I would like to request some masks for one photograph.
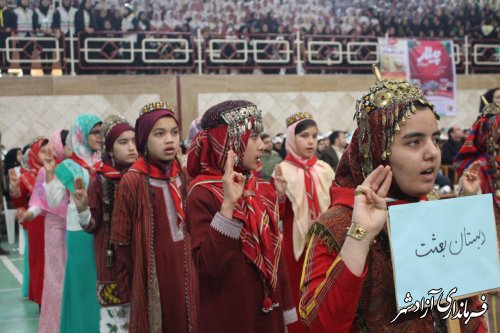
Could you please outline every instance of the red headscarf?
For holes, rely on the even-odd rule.
[[[351,142],[342,157],[336,170],[334,184],[331,190],[332,202],[350,202],[354,194],[353,190],[345,191],[341,188],[348,188],[353,189],[362,184],[369,173],[381,165],[389,165],[389,158],[384,158],[390,149],[392,138],[399,131],[399,127],[404,125],[407,118],[417,111],[415,104],[422,106],[429,107],[438,120],[439,116],[435,112],[433,105],[425,99],[421,90],[417,87],[404,81],[383,80],[377,82],[371,87],[369,92],[364,95],[357,101],[355,118],[357,118],[358,127],[353,134]],[[422,199],[409,197],[402,192],[397,183],[393,179],[388,196],[395,199],[399,202],[414,202]],[[347,195],[346,199],[341,197]]]
[[[28,154],[28,159],[27,163],[29,167],[28,171],[22,174],[21,180],[27,189],[30,195],[35,187],[36,177],[38,172],[43,166],[43,161],[40,160],[38,155],[42,147],[48,143],[48,139],[44,138],[38,138],[31,144],[29,153]]]
[[[258,269],[265,279],[263,308],[265,312],[272,310],[276,300],[275,292],[277,284],[278,263],[281,251],[281,244],[278,226],[278,214],[275,191],[270,184],[255,178],[249,170],[245,170],[242,166],[242,162],[247,143],[252,129],[260,129],[260,112],[253,103],[245,101],[226,101],[211,108],[204,114],[201,121],[203,129],[194,138],[189,149],[187,168],[189,175],[194,178],[189,187],[189,191],[196,186],[202,186],[212,192],[221,204],[224,196],[223,192],[222,179],[228,151],[232,149],[238,157],[238,163],[235,169],[247,175],[243,198],[239,199],[233,212],[233,217],[245,223],[241,233],[242,252]],[[236,113],[242,116],[240,120],[232,126],[228,126],[224,119],[227,113]],[[231,138],[231,131],[238,130],[238,135]]]
[[[494,157],[494,146],[500,138],[499,132],[500,128],[500,113],[481,116],[474,124],[471,131],[464,144],[454,159],[454,165],[460,177],[463,174],[464,170],[468,168],[474,161],[481,161],[481,187],[482,193],[493,193],[497,206],[500,207],[500,198],[496,196],[495,189],[495,177],[498,178],[500,157]],[[491,140],[490,147],[488,147],[488,140]]]

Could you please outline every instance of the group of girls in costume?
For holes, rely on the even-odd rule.
[[[444,323],[430,313],[423,318],[408,315],[390,324],[396,313],[391,259],[386,228],[387,204],[402,204],[421,200],[431,192],[440,163],[438,141],[437,114],[420,89],[406,82],[379,80],[357,103],[355,116],[358,126],[336,172],[316,158],[318,127],[308,112],[300,112],[287,118],[287,158],[276,167],[270,183],[255,176],[264,146],[260,136],[263,131],[262,112],[254,103],[240,100],[225,101],[210,108],[201,116],[201,129],[191,141],[185,169],[179,160],[180,128],[172,106],[163,102],[150,103],[142,108],[134,128],[117,114],[103,120],[91,115],[79,115],[69,133],[59,131],[32,144],[29,162],[31,169],[20,177],[11,176],[11,193],[20,207],[28,209],[23,215],[30,244],[43,248],[43,240],[36,241],[45,228],[45,278],[34,264],[30,272],[43,279],[33,281],[33,300],[43,287],[40,332],[423,332],[445,331]],[[482,177],[476,162],[462,179],[463,193],[477,193],[482,179],[489,179],[482,192],[497,189],[497,169],[487,169]],[[481,317],[462,325],[462,332],[484,332],[485,324]],[[67,142],[72,153],[63,154]],[[30,255],[41,253],[30,246]],[[31,234],[31,226],[42,229]]]

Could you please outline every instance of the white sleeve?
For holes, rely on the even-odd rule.
[[[91,213],[89,208],[86,209],[86,210],[80,213],[78,213],[78,217],[79,223],[82,227],[83,228],[89,224],[91,219]]]
[[[30,206],[28,210],[29,213],[30,211],[33,215],[33,219],[39,216],[42,212],[41,208],[34,206]]]
[[[48,204],[53,208],[57,207],[61,201],[64,196],[66,190],[64,186],[61,182],[56,176],[50,183],[44,183],[43,185],[45,189],[46,197]]]

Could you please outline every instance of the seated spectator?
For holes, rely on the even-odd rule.
[[[460,126],[456,125],[452,125],[448,131],[448,140],[444,142],[442,149],[441,158],[441,163],[445,165],[449,165],[453,164],[453,160],[458,152],[462,146],[465,140],[463,132]]]
[[[269,181],[271,177],[274,170],[275,166],[282,162],[282,158],[273,148],[273,143],[270,135],[264,133],[260,136],[264,144],[264,148],[262,154],[260,158],[262,164],[263,170],[263,178],[267,181]]]

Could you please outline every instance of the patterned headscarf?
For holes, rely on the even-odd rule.
[[[100,152],[96,152],[92,151],[88,144],[88,137],[93,127],[99,124],[103,121],[97,116],[89,114],[82,114],[77,117],[71,128],[70,135],[70,140],[69,144],[73,152],[78,158],[82,160],[91,168],[97,160],[98,160],[100,156]]]
[[[391,152],[391,146],[394,136],[400,132],[400,126],[404,126],[407,119],[411,118],[417,111],[417,106],[424,106],[430,108],[438,120],[439,118],[432,104],[426,99],[421,89],[409,82],[385,79],[379,80],[357,101],[355,116],[358,126],[352,137],[351,142],[342,157],[336,171],[335,183],[342,187],[354,188],[362,183],[371,172],[380,165],[388,165]],[[409,199],[401,191],[396,182],[392,182],[389,196],[400,199]]]
[[[29,167],[28,171],[22,174],[21,180],[25,186],[28,190],[30,196],[35,186],[36,177],[38,172],[43,166],[43,161],[40,160],[38,155],[42,146],[48,144],[48,139],[41,137],[36,139],[30,144],[30,148],[28,151],[28,158],[27,163]]]
[[[470,165],[476,161],[481,161],[481,189],[483,193],[493,193],[497,205],[500,209],[500,174],[499,167],[500,157],[496,156],[496,150],[495,145],[500,139],[500,104],[488,104],[483,110],[482,114],[474,124],[471,131],[464,144],[454,159],[454,166],[460,177]]]
[[[64,148],[65,144],[63,142],[62,134],[64,130],[60,129],[55,131],[50,135],[49,142],[49,146],[53,153],[56,160],[60,161],[64,160]]]
[[[263,130],[261,112],[253,103],[247,101],[237,100],[232,100],[223,102],[212,107],[203,115],[201,122],[202,129],[193,139],[189,149],[187,167],[190,176],[194,178],[200,173],[209,174],[218,174],[222,171],[223,172],[229,150],[233,150],[237,157],[237,160],[235,164],[236,170],[248,173],[242,166],[243,157],[250,134],[252,129],[260,134]]]
[[[224,196],[223,192],[222,179],[228,151],[232,149],[238,157],[238,161],[234,170],[238,170],[247,175],[243,198],[239,198],[232,216],[245,224],[241,232],[242,252],[258,269],[264,278],[264,298],[262,308],[263,312],[269,312],[278,304],[275,292],[277,284],[278,264],[281,251],[281,244],[278,226],[278,212],[276,202],[275,192],[271,185],[255,178],[250,171],[243,168],[242,162],[246,147],[252,130],[258,133],[262,132],[261,112],[252,102],[238,100],[223,102],[212,107],[204,114],[201,121],[202,129],[194,138],[189,149],[187,168],[189,175],[194,178],[190,185],[189,192],[196,186],[201,186],[209,190],[222,203]]]

